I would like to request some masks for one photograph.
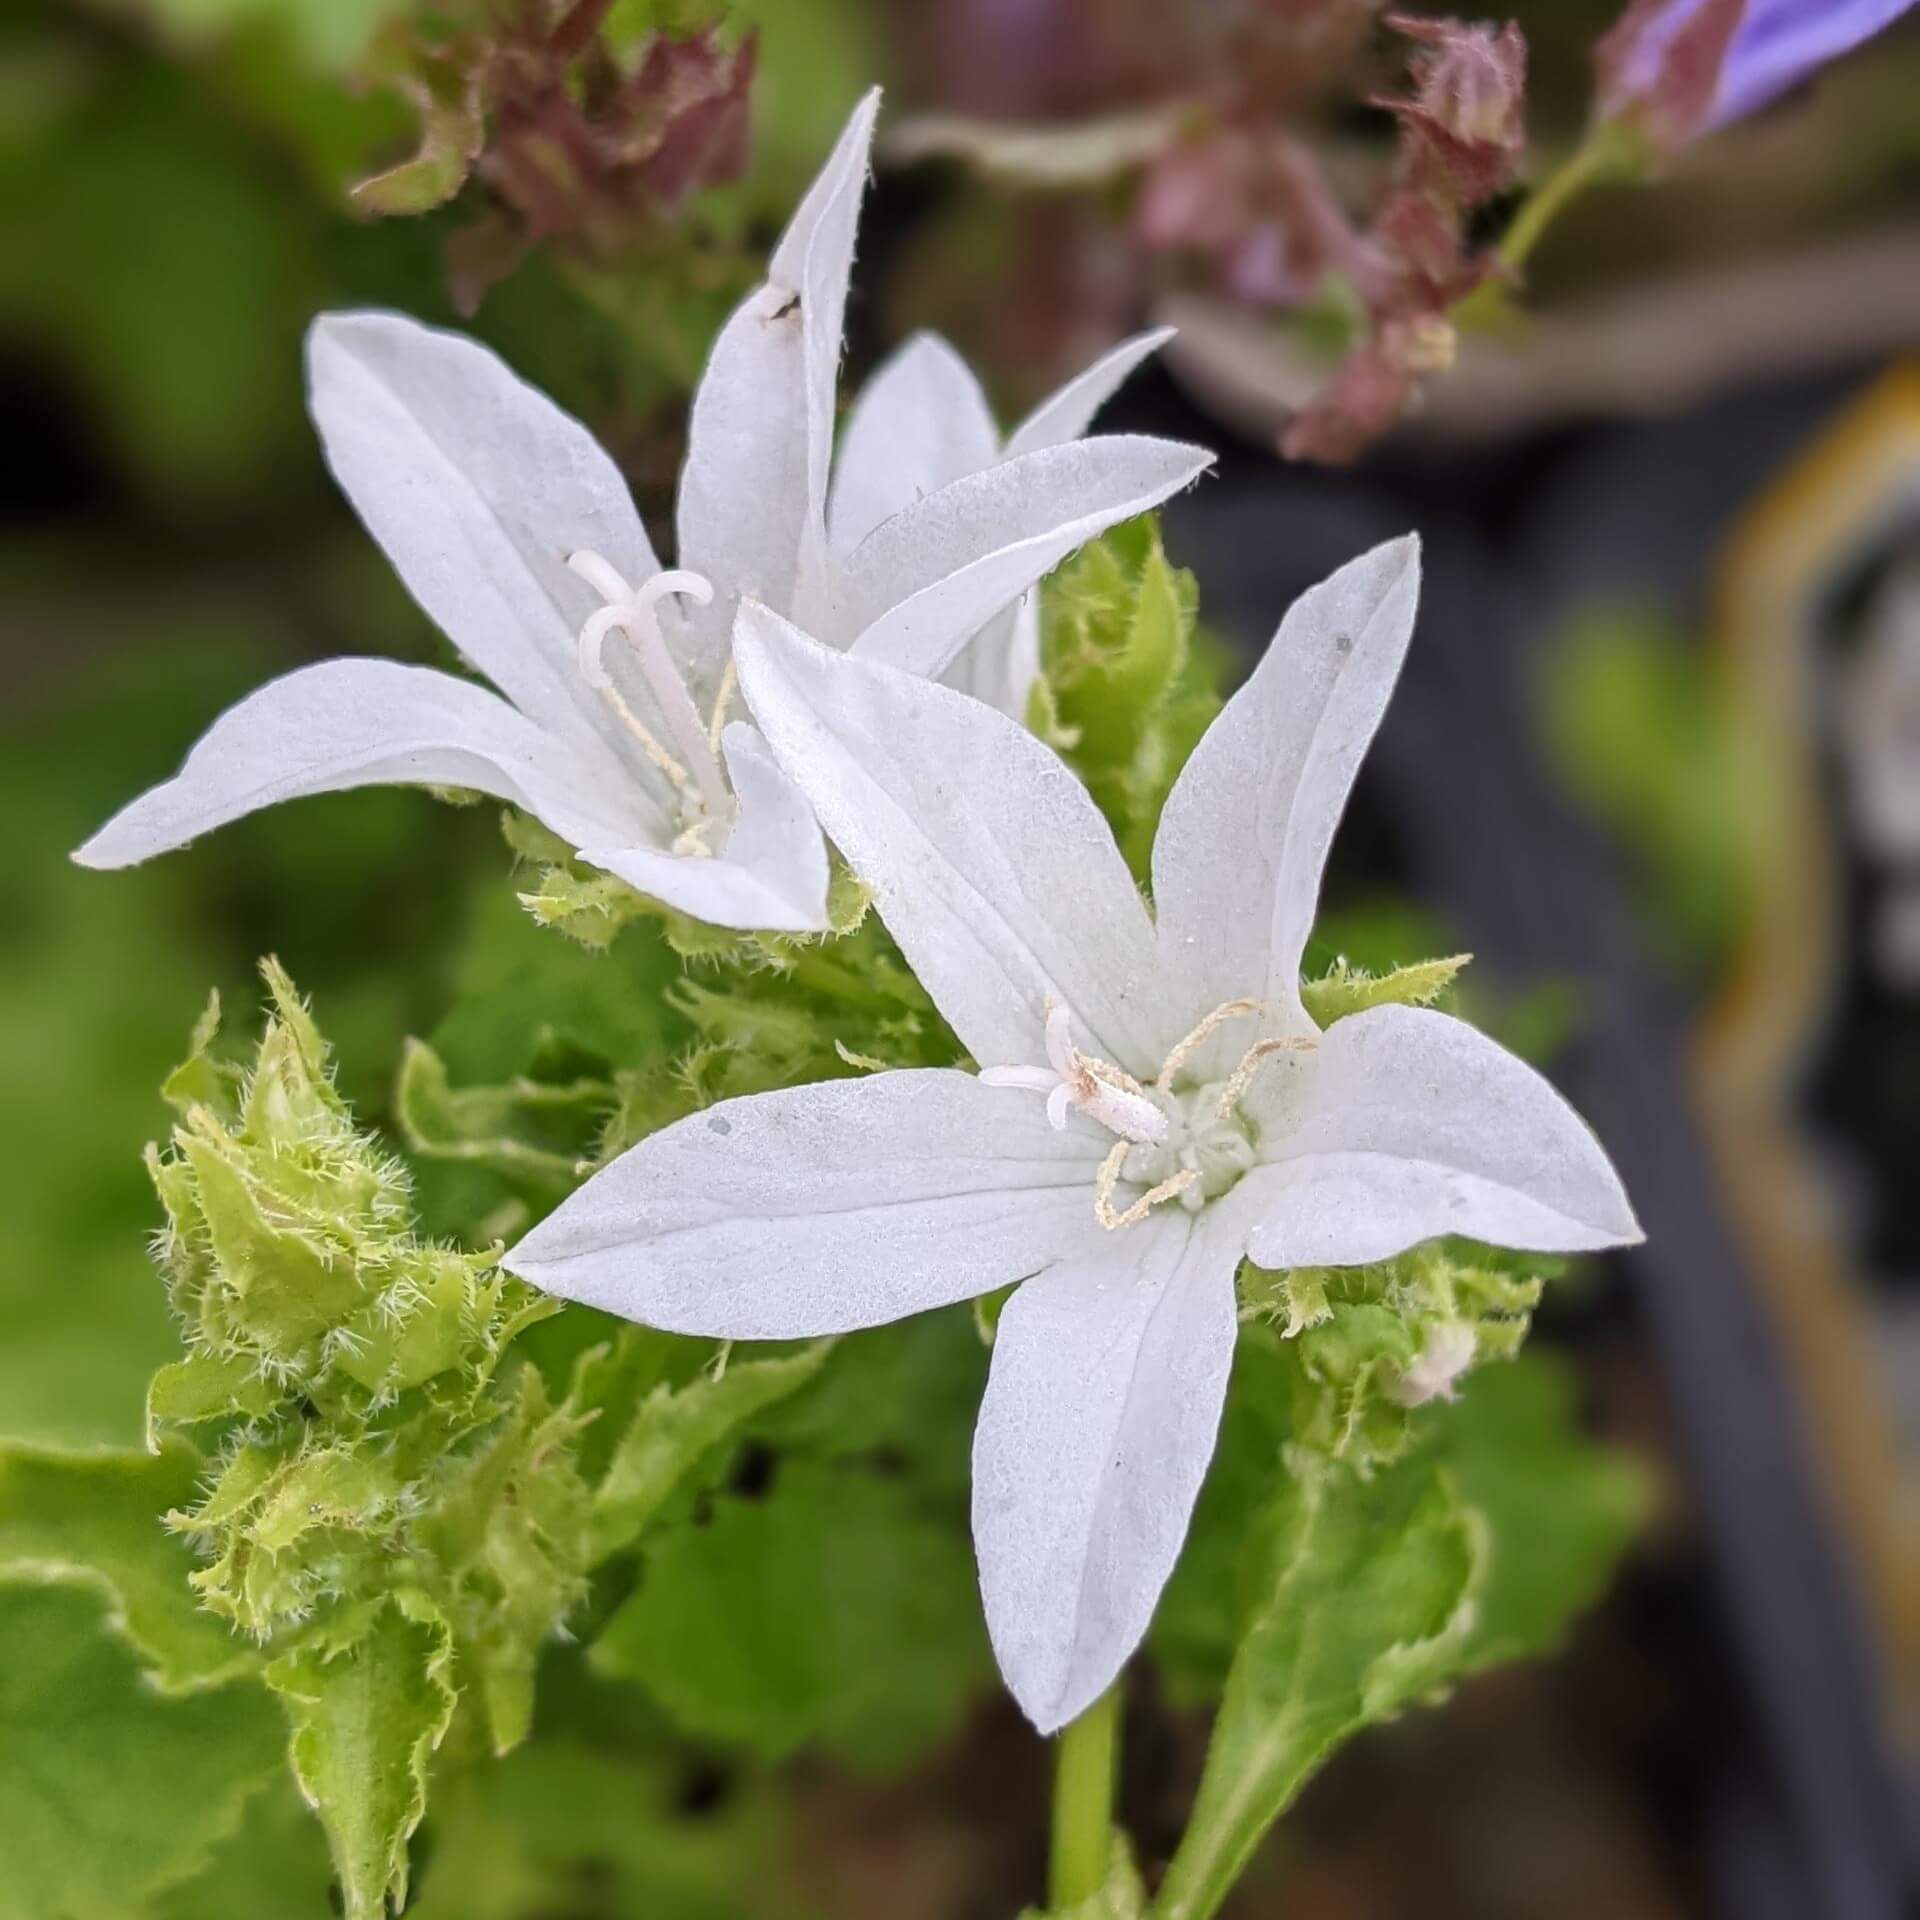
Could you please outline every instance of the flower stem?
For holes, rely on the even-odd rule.
[[[1111,1862],[1113,1817],[1120,1722],[1121,1683],[1117,1682],[1060,1733],[1057,1739],[1049,1875],[1049,1907],[1057,1912],[1093,1898],[1106,1883]]]
[[[1517,277],[1547,231],[1562,212],[1590,187],[1609,181],[1628,181],[1644,176],[1648,156],[1643,138],[1619,121],[1596,123],[1579,145],[1535,186],[1515,212],[1494,252],[1507,277]],[[1470,326],[1497,318],[1507,290],[1493,277],[1455,304],[1451,316],[1456,324]]]

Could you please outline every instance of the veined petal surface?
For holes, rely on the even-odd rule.
[[[882,521],[955,480],[990,464],[999,457],[999,433],[978,381],[954,348],[938,334],[923,332],[912,336],[873,373],[859,394],[840,433],[829,504],[830,550],[846,555]]]
[[[842,570],[835,624],[852,635],[851,653],[928,677],[940,675],[969,638],[1078,547],[1116,523],[1147,511],[1196,480],[1214,456],[1199,447],[1141,436],[1105,436],[1027,452],[962,478],[884,520],[847,558]]]
[[[1042,1061],[1048,996],[1061,998],[1080,1022],[1084,1042],[1133,1073],[1153,1073],[1165,1051],[1156,1007],[1151,924],[1111,833],[1087,792],[1057,756],[1007,717],[949,688],[824,649],[768,610],[748,605],[735,626],[735,654],[746,699],[781,764],[806,795],[825,830],[863,881],[917,976],[982,1067]]]
[[[824,563],[824,524],[836,380],[848,279],[878,97],[872,92],[861,102],[773,253],[766,282],[747,297],[722,329],[693,399],[687,456],[677,502],[677,564],[705,575],[722,589],[711,606],[686,615],[688,657],[695,676],[711,680],[725,648],[736,596],[747,595],[785,606],[795,602],[804,571]]]
[[[335,479],[418,603],[469,661],[530,718],[556,736],[596,741],[625,760],[620,724],[586,684],[578,667],[577,632],[600,601],[564,564],[572,551],[591,548],[635,582],[659,569],[623,477],[589,432],[477,342],[390,313],[361,312],[323,315],[308,332],[307,366],[310,409]]]
[[[1102,1235],[1092,1211],[1092,1182],[1106,1142],[1089,1123],[1054,1132],[1039,1101],[955,1070],[898,1070],[722,1102],[643,1140],[571,1197],[506,1257],[508,1268],[547,1291],[665,1330],[741,1339],[795,1339],[873,1326],[990,1291],[1091,1251]]]
[[[1642,1236],[1618,1177],[1589,1127],[1540,1074],[1466,1023],[1430,1010],[1388,1005],[1340,1020],[1325,1031],[1314,1051],[1282,1063],[1259,1144],[1261,1164],[1229,1199],[1253,1218],[1247,1251],[1261,1266],[1354,1265],[1385,1259],[1438,1235],[1459,1235],[1504,1247],[1553,1253],[1590,1251],[1637,1242]]]
[[[1183,987],[1192,1020],[1229,999],[1250,995],[1267,999],[1282,1029],[1310,1028],[1299,1002],[1299,965],[1313,921],[1326,857],[1359,766],[1391,695],[1411,635],[1419,588],[1419,542],[1410,536],[1371,550],[1301,596],[1289,610],[1264,658],[1199,741],[1169,796],[1153,849],[1152,872],[1160,951],[1169,975]]]
[[[1111,1235],[1093,1258],[1065,1262],[1019,1289],[1000,1315],[973,1451],[973,1520],[986,1615],[998,1662],[1019,1703],[1040,1731],[1048,1734],[1076,1717],[1111,1684],[1140,1641],[1176,1559],[1215,1443],[1237,1330],[1235,1276],[1242,1249],[1238,1220],[1215,1209],[1194,1218],[1174,1207]]]
[[[269,682],[224,713],[192,749],[178,774],[135,800],[105,824],[73,857],[84,866],[112,868],[135,864],[254,811],[287,799],[369,785],[424,785],[471,789],[521,805],[572,844],[640,839],[660,827],[637,811],[645,802],[638,789],[614,776],[609,784],[587,785],[576,742],[557,742],[503,700],[478,685],[426,668],[373,659],[320,662]]]

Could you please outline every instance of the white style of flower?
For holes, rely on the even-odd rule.
[[[987,1622],[1007,1684],[1043,1732],[1072,1720],[1109,1685],[1140,1640],[1178,1553],[1215,1439],[1237,1328],[1236,1272],[1244,1255],[1269,1269],[1376,1262],[1441,1234],[1554,1253],[1601,1249],[1639,1238],[1628,1199],[1595,1137],[1541,1076],[1466,1024],[1437,1012],[1387,1005],[1318,1028],[1302,1006],[1299,971],[1329,843],[1401,665],[1416,610],[1419,549],[1407,538],[1356,559],[1294,605],[1262,663],[1198,744],[1167,802],[1153,854],[1151,915],[1088,792],[1038,740],[976,699],[815,644],[765,608],[743,607],[734,642],[744,692],[770,746],[859,876],[915,972],[983,1071],[901,1070],[723,1102],[645,1139],[582,1188],[508,1255],[507,1266],[544,1289],[664,1329],[735,1339],[785,1339],[865,1328],[1019,1283],[999,1318],[973,1452],[973,1519]],[[1414,1389],[1451,1387],[1440,1353]]]
[[[980,451],[972,409],[951,425],[937,404],[899,427],[968,450],[851,539],[828,542],[828,488],[844,310],[878,94],[862,101],[770,259],[768,278],[725,323],[693,400],[672,570],[657,559],[617,467],[584,428],[478,344],[389,314],[323,316],[308,336],[309,402],[332,473],[420,605],[494,689],[426,668],[369,658],[330,660],[271,682],[218,719],[174,777],[122,810],[74,856],[95,868],[132,865],[257,808],[295,796],[375,783],[475,789],[525,808],[594,865],[702,921],[740,929],[807,931],[823,926],[828,867],[819,826],[737,709],[728,638],[741,597],[756,597],[852,653],[934,675],[1077,545],[1189,484],[1211,460],[1201,449],[1139,436],[1075,437],[1144,347],[1131,342],[1067,387],[997,457]],[[931,475],[920,446],[889,454],[878,416],[857,434],[856,471]]]

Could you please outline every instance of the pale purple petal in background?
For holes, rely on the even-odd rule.
[[[1909,10],[1914,0],[1722,0],[1636,0],[1596,49],[1602,115],[1608,119],[1639,115],[1658,144],[1671,147],[1749,115],[1813,76],[1822,66],[1861,45]]]
[[[1846,53],[1889,26],[1913,4],[1913,0],[1750,0],[1722,68],[1708,125],[1713,128],[1747,115],[1796,85],[1826,63]]]

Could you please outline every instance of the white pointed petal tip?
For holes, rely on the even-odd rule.
[[[317,315],[309,324],[304,341],[304,360],[309,398],[332,371],[372,350],[401,343],[432,349],[441,345],[454,351],[487,352],[467,336],[448,329],[435,328],[401,312],[376,308],[335,310]]]
[[[875,85],[855,104],[834,146],[800,204],[769,261],[770,276],[791,282],[800,275],[803,253],[824,213],[851,182],[864,182],[869,170],[873,135],[883,90]]]
[[[1163,1217],[1120,1251],[1109,1240],[1090,1261],[1063,1264],[1020,1288],[1002,1315],[974,1442],[972,1512],[984,1608],[998,1663],[1016,1701],[1041,1734],[1052,1734],[1084,1712],[1111,1684],[1138,1647],[1176,1560],[1213,1451],[1237,1330],[1234,1279],[1242,1247],[1239,1233]]]
[[[1124,339],[1049,396],[1018,424],[1008,438],[1005,451],[1007,458],[1078,438],[1085,433],[1096,415],[1132,373],[1170,341],[1177,329],[1167,325]]]
[[[1381,606],[1396,593],[1409,593],[1417,603],[1422,574],[1423,547],[1420,533],[1412,530],[1376,545],[1333,571],[1314,593],[1335,594],[1341,585],[1348,584],[1355,597]]]
[[[1645,1237],[1618,1174],[1593,1131],[1541,1074],[1468,1025],[1430,1010],[1386,1005],[1336,1022],[1323,1033],[1300,1107],[1262,1155],[1267,1164],[1248,1183],[1251,1258],[1262,1267],[1367,1264],[1445,1235],[1546,1254],[1590,1253],[1639,1244]]]

